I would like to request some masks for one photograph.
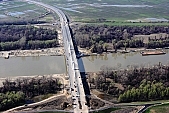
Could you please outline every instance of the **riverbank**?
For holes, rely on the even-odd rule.
[[[58,94],[52,94],[54,95],[46,99],[35,103],[25,104],[21,106],[10,109],[4,112],[4,113],[15,112],[33,112],[49,110],[53,110],[60,111],[58,110],[67,111],[71,111],[73,109],[71,96],[69,95],[71,94],[67,92],[69,91],[65,85],[69,83],[64,82],[69,80],[64,80],[65,76],[65,74],[53,74],[51,75],[44,75],[26,76],[20,76],[8,78],[10,81],[11,79],[10,83],[13,83],[11,82],[19,79],[23,79],[26,80],[26,78],[28,82],[33,81],[31,80],[35,81],[40,79],[41,80],[45,78],[45,80],[48,79],[52,80],[50,79],[61,78],[61,79],[63,78],[64,90],[57,93]],[[113,105],[113,103],[111,103],[111,104],[99,99],[94,96],[91,96],[90,105],[90,110],[93,110],[97,109],[97,110],[101,109],[105,109],[110,106],[111,108]],[[1,78],[1,82],[3,80],[5,80],[5,78]]]
[[[64,54],[64,50],[63,47],[58,47],[56,48],[49,48],[45,49],[33,50],[18,50],[4,51],[0,51],[0,58],[5,58],[7,59],[11,57],[23,57],[38,56],[62,56]]]
[[[56,48],[49,48],[45,49],[33,50],[18,50],[4,51],[0,51],[0,58],[10,59],[8,58],[12,57],[25,57],[40,56],[63,56],[64,54],[64,48],[62,47],[58,47]],[[95,56],[104,54],[113,53],[124,53],[122,54],[133,52],[140,52],[152,50],[152,49],[140,48],[128,48],[125,50],[124,48],[120,49],[119,48],[116,52],[114,49],[110,50],[107,50],[107,52],[99,53],[92,53],[91,51],[84,48],[78,48],[81,54],[78,56],[80,57]],[[159,51],[159,49],[153,49],[155,51]],[[163,49],[168,49],[168,47],[164,48],[160,48]],[[156,55],[158,54],[155,54],[159,52],[154,52],[156,53],[152,55]],[[160,53],[161,55],[161,52]]]
[[[82,54],[82,57],[90,56],[103,55],[103,54],[114,53],[123,53],[121,54],[136,52],[140,52],[141,54],[144,53],[143,56],[144,54],[153,55],[158,55],[165,54],[164,50],[168,50],[169,48],[169,47],[161,48],[151,49],[147,49],[143,47],[141,48],[126,48],[126,51],[125,48],[117,49],[118,50],[112,49],[108,49],[107,52],[98,53],[94,53],[90,52],[91,51],[83,48],[79,48],[79,51],[83,54],[85,55],[83,56]]]
[[[64,74],[53,74],[49,75],[44,75],[26,76],[22,76],[7,78],[1,78],[1,85],[0,90],[3,95],[1,100],[3,106],[0,106],[0,111],[2,110],[6,110],[19,105],[29,104],[40,101],[51,96],[52,95],[56,95],[66,93],[65,89],[68,83],[65,79]],[[18,101],[14,99],[15,97],[11,95],[22,95],[22,97],[17,97],[19,98]],[[7,100],[6,99],[5,101],[6,97],[8,97]],[[17,104],[15,104],[13,103],[17,102]],[[8,100],[13,100],[11,101]],[[9,96],[10,94],[10,98]]]
[[[43,78],[49,79],[56,78],[62,79],[61,82],[62,80],[63,84],[68,84],[66,80],[65,82],[64,76],[65,78],[65,74],[51,74],[49,75],[37,75],[25,76],[21,76],[7,77],[1,77],[0,80],[0,87],[4,86],[3,85],[3,81],[4,83],[7,79],[8,80],[12,82],[19,80],[27,79],[30,80],[28,79],[32,80],[30,79],[39,80]]]

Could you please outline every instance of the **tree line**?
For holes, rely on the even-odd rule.
[[[0,21],[0,25],[25,25],[36,24],[40,24],[47,23],[45,21],[33,19],[28,19],[26,20],[24,19],[25,20],[21,19],[17,20],[19,19],[15,20],[6,20],[8,21],[2,20]]]
[[[58,44],[57,35],[57,31],[55,30],[50,29],[38,28],[31,26],[16,26],[12,25],[10,26],[0,26],[0,51],[10,50],[21,49],[34,49],[45,48],[56,47],[60,44]]]
[[[165,85],[163,83],[159,82],[156,83],[144,80],[143,81],[138,88],[133,88],[126,91],[122,94],[121,93],[118,99],[121,102],[125,102],[140,101],[147,101],[156,100],[169,99],[169,87],[165,87]]]
[[[134,35],[148,35],[152,34],[165,33],[169,34],[169,26],[117,26],[99,25],[83,25],[79,26],[75,25],[76,26],[72,26],[73,36],[75,37],[77,45],[83,48],[91,49],[92,52],[100,52],[107,51],[108,45],[106,45],[106,43],[110,43],[112,44],[114,48],[128,47],[133,48],[142,47],[149,48],[160,47],[164,47],[169,46],[169,37],[166,37],[166,40],[160,41],[154,41],[147,44],[144,44],[143,40],[140,36],[140,38],[133,38]]]
[[[46,77],[44,76],[40,78],[24,78],[16,79],[15,81],[8,79],[7,79],[3,82],[3,86],[1,87],[0,88],[0,111],[8,109],[24,103],[25,103],[25,101],[30,99],[36,96],[48,94],[52,94],[56,93],[61,90],[61,88],[62,84],[59,81],[59,79],[51,77]],[[17,105],[16,103],[17,101]],[[11,106],[8,106],[9,105]]]
[[[12,91],[13,92],[0,93],[0,111],[6,110],[14,107],[17,106],[24,104],[25,100],[24,93],[19,91],[18,92]]]
[[[165,65],[159,64],[148,68],[148,67],[141,66],[139,67],[136,65],[131,66],[127,69],[122,70],[118,70],[118,68],[114,68],[107,66],[103,66],[101,69],[100,73],[97,74],[97,77],[93,78],[89,76],[89,82],[95,86],[95,88],[106,93],[114,96],[118,98],[120,102],[142,101],[144,101],[162,99],[168,99],[169,93],[168,94],[169,88],[169,65]],[[120,86],[122,87],[117,87]]]

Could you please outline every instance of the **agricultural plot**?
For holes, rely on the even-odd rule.
[[[169,18],[169,1],[167,0],[139,0],[141,1],[135,0],[119,0],[121,1],[115,0],[46,0],[41,0],[41,1],[60,8],[61,9],[67,12],[72,16],[74,20],[79,21],[87,21],[100,18],[104,18],[111,21],[123,21],[121,22],[128,21],[135,21],[150,22],[163,21],[168,22]]]
[[[29,3],[27,3],[22,1],[12,0],[14,1],[10,1],[0,2],[0,22],[15,21],[22,20],[22,21],[27,20],[25,21],[34,19],[35,20],[39,20],[39,19],[49,15],[49,11],[48,13],[44,8],[40,7],[37,7],[36,5]]]

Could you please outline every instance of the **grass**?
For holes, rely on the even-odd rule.
[[[111,21],[117,21],[113,23],[109,22],[101,23],[100,24],[115,25],[164,25],[169,23],[127,23],[126,20],[131,20],[147,18],[164,18],[169,19],[169,1],[167,0],[140,0],[142,1],[134,0],[103,0],[100,1],[96,0],[76,0],[72,1],[62,0],[40,0],[43,2],[51,5],[66,8],[68,8],[82,12],[80,13],[67,10],[61,8],[63,11],[68,13],[74,21],[84,22],[94,20],[100,18],[104,18]],[[0,6],[9,8],[10,9],[4,10],[0,10],[0,14],[4,14],[5,11],[14,12],[16,11],[21,12],[28,10],[34,10],[37,12],[26,13],[28,14],[22,15],[21,14],[21,18],[34,18],[38,15],[46,12],[46,10],[33,4],[29,4],[25,2],[19,1],[9,1],[4,5],[0,4]],[[109,6],[105,7],[101,7],[94,5],[90,5],[93,4],[96,3],[101,4],[106,3],[110,5],[126,5],[124,4],[131,5],[143,5],[141,4],[153,6],[154,7],[113,7]],[[47,22],[52,21],[52,18],[48,17],[46,17],[42,20],[46,20]],[[8,7],[10,6],[17,6],[20,5],[25,5],[19,7],[11,8]],[[6,20],[11,19],[11,21],[14,17],[9,16]],[[0,20],[5,20],[1,18],[0,18]],[[97,24],[99,24],[100,23],[96,23]]]
[[[100,111],[90,112],[93,113],[111,113],[113,111],[119,110],[121,108],[108,108],[108,109]]]
[[[66,8],[72,8],[75,10],[82,12],[83,13],[71,12],[73,11],[63,10],[69,13],[72,18],[76,21],[82,21],[85,19],[89,19],[87,20],[101,18],[105,18],[109,20],[120,21],[124,21],[133,19],[148,18],[164,18],[169,19],[169,12],[168,7],[169,9],[169,4],[168,0],[144,0],[140,1],[136,0],[106,0],[102,1],[94,0],[78,0],[67,2],[67,0],[51,0],[45,1],[47,0],[41,0],[44,2],[53,5]],[[132,5],[142,5],[140,4],[150,5],[154,7],[142,7],[144,8],[132,7],[94,7],[97,5],[92,6],[88,4],[92,4],[94,3],[98,3],[100,4],[105,3],[114,5],[118,4],[125,5],[123,4]],[[75,6],[71,6],[72,4],[76,4]]]
[[[40,20],[45,21],[50,23],[51,22],[55,22],[55,21],[52,14],[50,14],[46,16],[40,19]]]
[[[5,4],[3,5],[1,4],[0,7],[1,5],[0,10],[1,8],[0,13],[0,15],[4,15],[11,12],[13,13],[18,12],[22,12],[26,14],[18,15],[16,16],[19,17],[21,18],[17,18],[13,16],[5,15],[8,17],[4,18],[0,18],[0,21],[12,21],[24,19],[32,19],[40,17],[38,16],[45,13],[47,11],[44,8],[36,6],[37,5],[27,3],[25,2],[19,1],[15,0],[17,1],[8,1],[4,2]],[[30,12],[25,12],[29,10],[34,10]],[[1,3],[3,2],[0,2],[0,4]]]
[[[155,101],[150,101],[136,102],[131,102],[130,105],[138,105],[149,104],[162,103],[169,102],[169,100],[159,100]],[[130,103],[123,103],[123,105],[128,105]]]
[[[169,24],[169,22],[162,22],[154,23],[148,22],[144,22],[138,23],[140,22],[133,22],[135,23],[131,22],[124,22],[120,21],[114,22],[99,22],[101,23],[97,22],[92,22],[84,20],[82,21],[75,21],[77,22],[81,22],[93,25],[102,25],[117,26],[154,26],[152,25],[157,26],[168,26]]]
[[[154,106],[147,109],[144,113],[168,113],[169,111],[169,104],[164,104],[162,105]]]
[[[122,4],[127,4],[128,3],[132,4],[143,3],[141,2],[152,4],[156,4],[161,3],[168,2],[168,0],[139,0],[141,1],[135,0],[103,0],[105,1],[99,0],[101,1],[95,0],[73,0],[75,1],[72,0],[71,3],[77,3],[81,2],[84,3],[82,2],[91,3],[98,3],[96,2],[101,3],[107,3]],[[51,3],[55,2],[59,4],[67,3],[69,1],[67,0],[51,0],[45,1],[47,0],[40,0],[43,2],[47,3]]]

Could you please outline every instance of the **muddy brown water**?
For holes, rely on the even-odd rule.
[[[8,59],[0,58],[0,77],[7,77],[20,76],[38,75],[53,74],[57,74],[66,73],[64,56],[40,56],[38,57],[12,57]],[[81,59],[83,62],[84,66],[85,70],[81,70],[81,71],[92,72],[99,71],[102,65],[103,66],[104,65],[109,66],[120,69],[129,68],[131,68],[132,65],[143,65],[148,67],[154,64],[158,64],[160,62],[163,64],[169,64],[169,50],[166,50],[166,54],[164,55],[160,55],[142,56],[139,52],[125,53],[127,54],[116,53],[112,53],[101,55],[94,56],[84,57]],[[79,68],[83,67],[81,64]]]

